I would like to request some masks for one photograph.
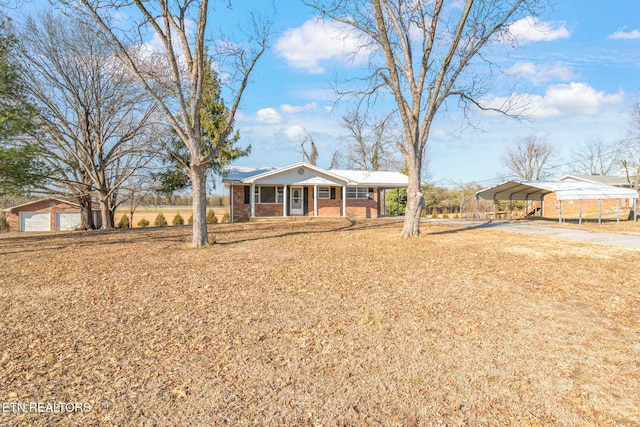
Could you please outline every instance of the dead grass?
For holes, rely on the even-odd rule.
[[[533,236],[517,236],[492,230],[425,224],[420,239],[400,240],[398,222],[385,220],[356,222],[337,220],[212,226],[219,243],[201,251],[188,248],[188,227],[16,237],[0,240],[0,402],[90,402],[91,412],[70,414],[0,413],[0,424],[59,425],[399,425],[640,425],[640,286],[637,273],[640,251]]]

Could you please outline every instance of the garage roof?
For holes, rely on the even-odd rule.
[[[569,181],[507,181],[495,186],[480,191],[476,193],[476,199],[501,200],[542,200],[545,195],[555,192],[558,200],[615,199],[629,198],[630,199],[637,199],[639,195],[637,191],[632,189],[611,186],[591,182]]]

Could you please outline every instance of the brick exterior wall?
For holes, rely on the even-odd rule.
[[[233,198],[232,203],[233,209],[232,214],[233,216],[232,221],[237,221],[239,217],[242,221],[247,221],[250,217],[250,204],[244,204],[244,185],[234,185],[232,188]]]
[[[374,199],[347,199],[347,216],[353,217],[372,218],[377,218],[379,215],[379,192],[377,188],[373,192]],[[333,187],[335,190],[335,199],[317,199],[318,217],[337,217],[342,215],[342,187]],[[232,193],[233,195],[233,212],[234,220],[238,220],[241,217],[243,221],[250,219],[250,203],[244,204],[244,185],[234,185]],[[255,204],[255,213],[256,217],[270,216],[283,216],[282,204]],[[308,196],[307,204],[308,208],[308,212],[307,216],[313,216],[314,187],[306,187]],[[291,195],[287,193],[287,198]]]
[[[544,197],[544,209],[543,216],[549,218],[559,218],[559,202],[554,194],[550,194]],[[580,200],[562,200],[562,213],[563,217],[578,217],[580,212]],[[598,205],[598,200],[582,200],[582,213],[583,217],[597,217],[599,208]],[[602,199],[602,214],[617,213],[617,199]],[[633,200],[630,205],[629,199],[620,199],[620,205],[621,219],[626,219],[629,214],[633,209]]]
[[[11,210],[9,217],[9,221],[10,231],[24,231],[19,229],[20,225],[20,212],[48,212],[50,215],[50,230],[52,231],[56,230],[56,213],[61,212],[80,212],[80,207],[60,201],[51,199],[46,199]],[[48,205],[52,202],[56,205],[52,207]]]

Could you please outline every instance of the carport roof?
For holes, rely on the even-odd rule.
[[[542,200],[544,196],[551,193],[555,193],[558,200],[615,199],[620,199],[625,198],[634,199],[638,199],[638,191],[631,189],[611,186],[589,182],[571,181],[507,181],[495,186],[480,191],[476,193],[476,199],[499,200]]]

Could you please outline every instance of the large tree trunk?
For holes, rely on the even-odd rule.
[[[79,196],[78,200],[81,207],[81,229],[86,230],[95,229],[92,206],[92,199],[91,195]]]
[[[100,206],[102,222],[101,229],[106,230],[114,228],[113,217],[111,214],[111,212],[107,197],[104,198],[100,197]]]
[[[420,175],[421,164],[411,163],[408,166],[408,172],[409,180],[407,192],[407,202],[405,212],[403,228],[401,232],[401,236],[406,238],[411,237],[418,237],[420,233],[419,229],[421,213],[424,206],[424,200],[420,185],[421,184]]]
[[[206,216],[206,186],[207,168],[206,164],[194,166],[193,163],[190,170],[190,177],[192,185],[192,192],[193,200],[192,204],[193,210],[193,232],[192,247],[197,248],[205,247],[208,243]]]

